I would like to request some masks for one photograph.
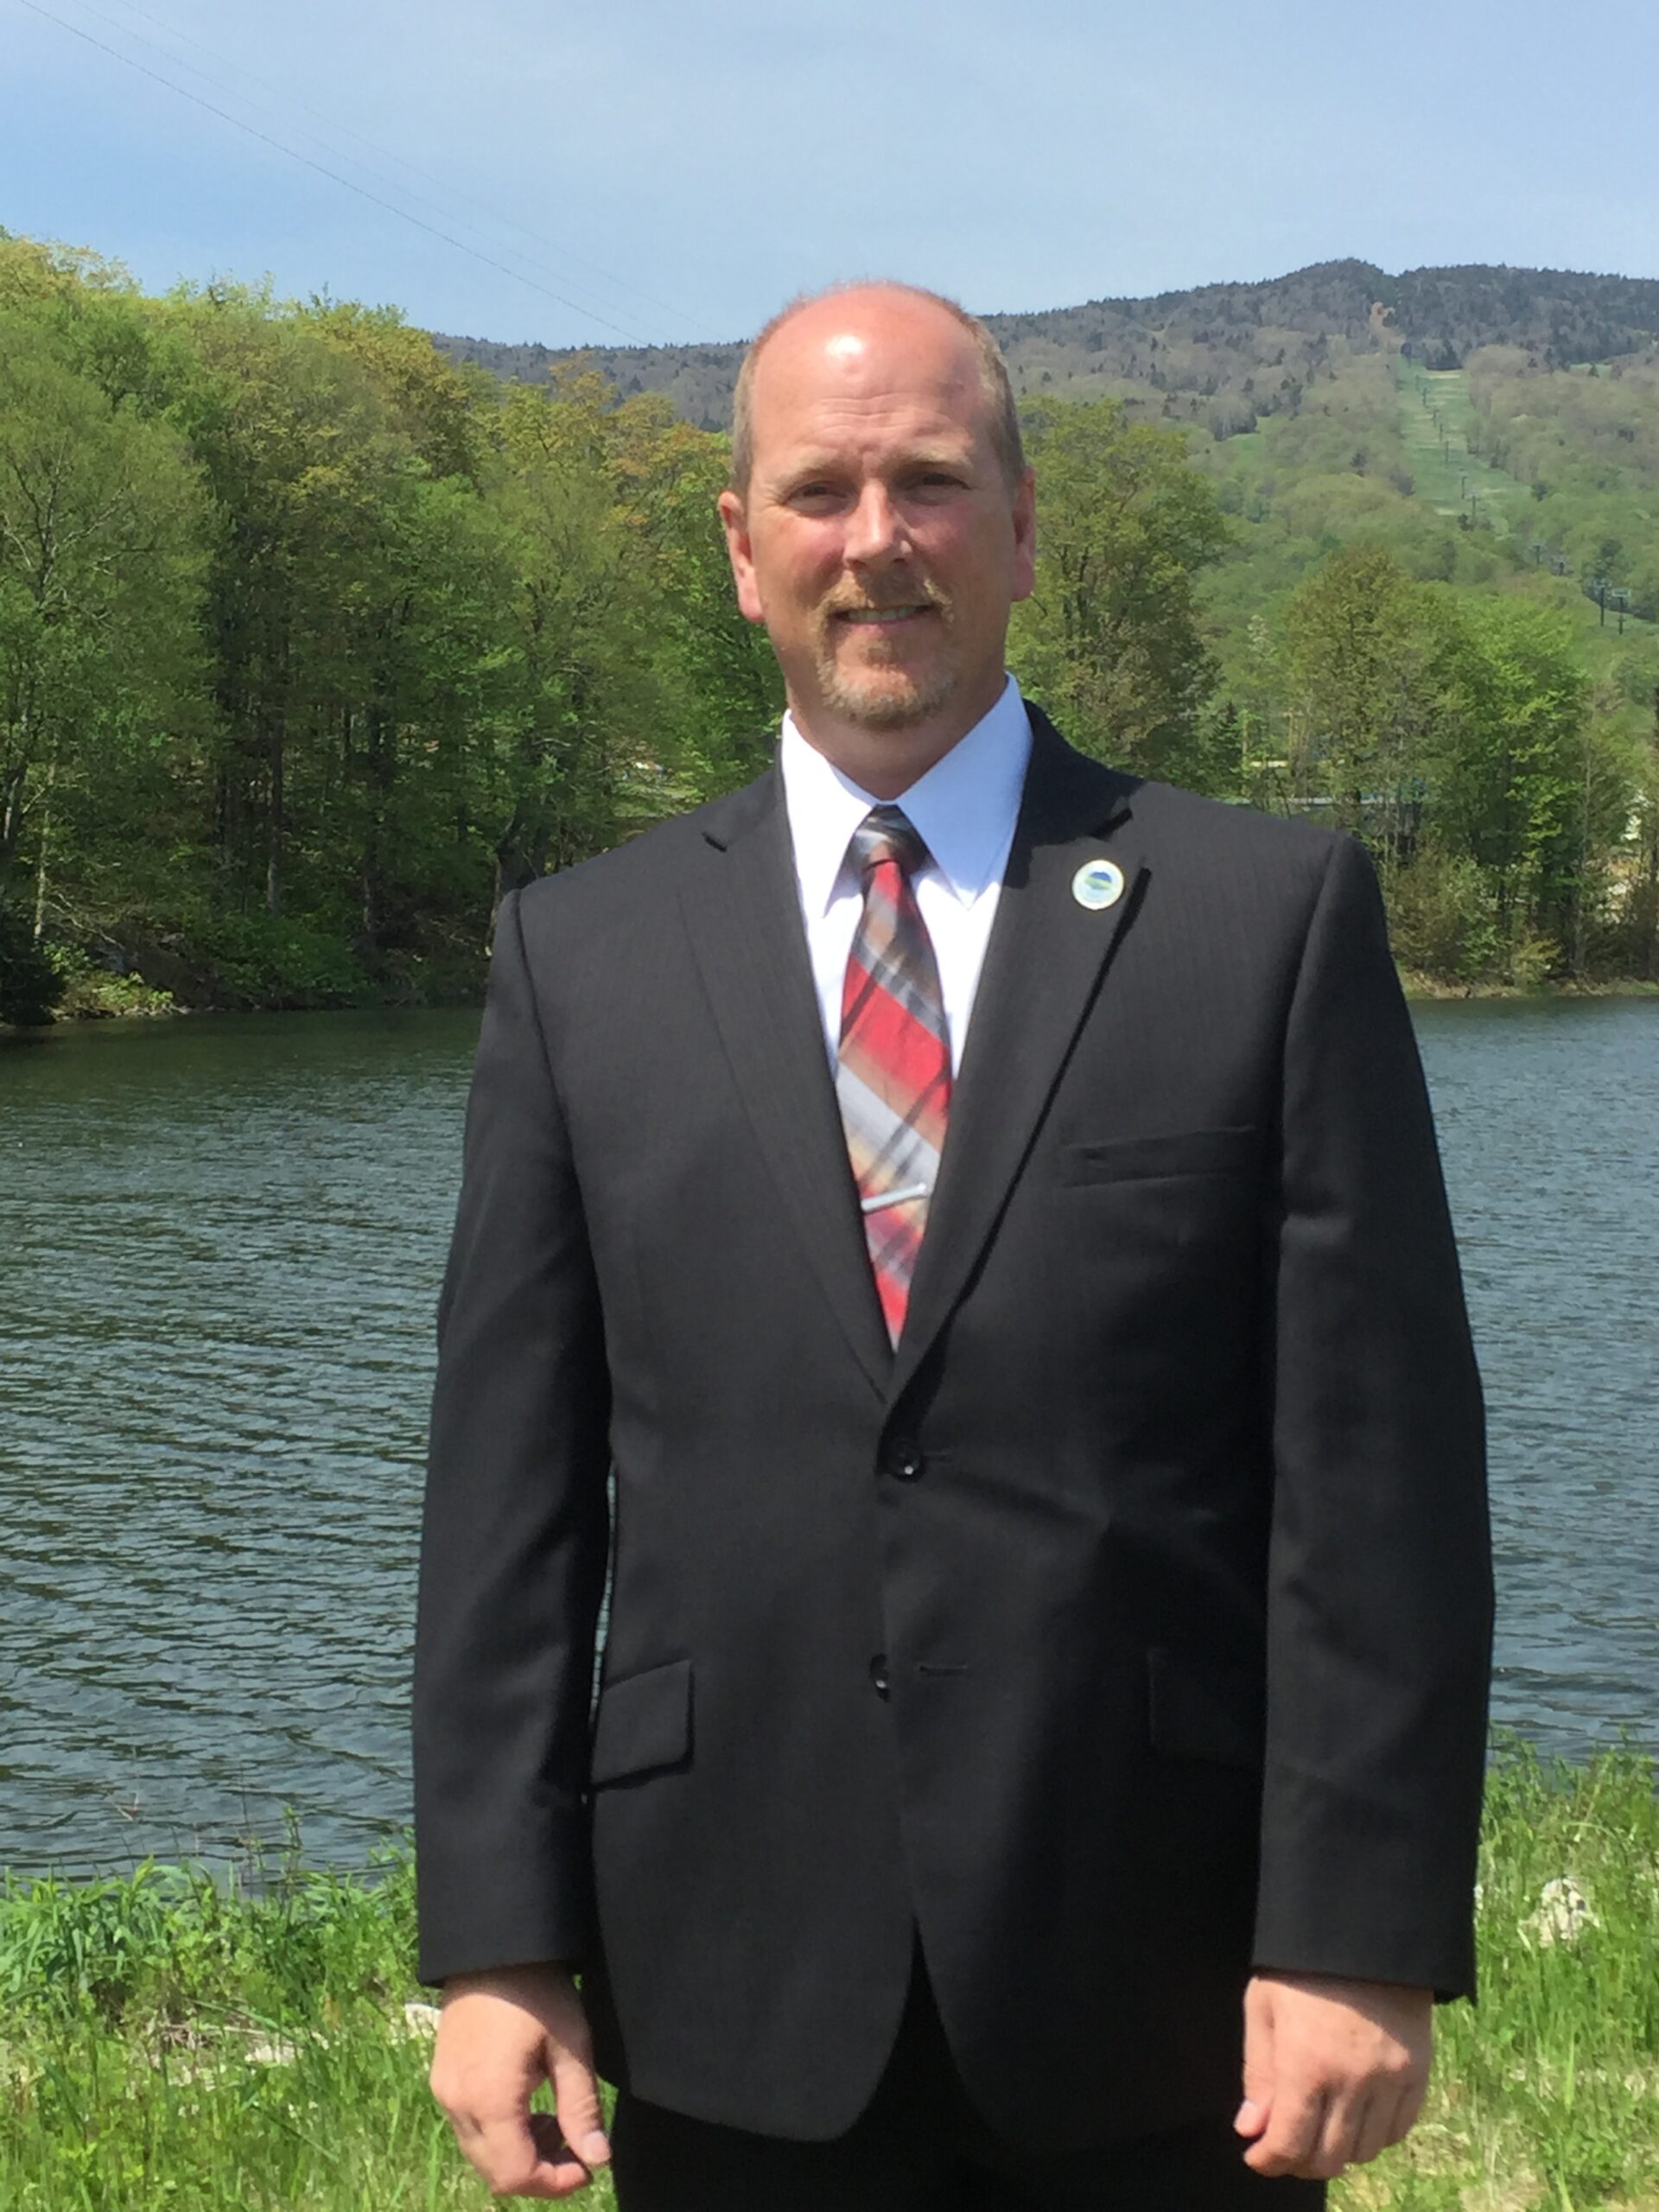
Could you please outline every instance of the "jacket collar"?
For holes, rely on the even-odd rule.
[[[1027,702],[1033,742],[1025,788],[953,1098],[940,1174],[898,1348],[890,1348],[879,1309],[832,1082],[826,1064],[798,899],[780,775],[775,765],[752,785],[702,810],[699,823],[709,861],[683,894],[683,911],[717,1027],[758,1141],[850,1348],[876,1392],[893,1401],[916,1374],[964,1289],[1027,1160],[1071,1048],[1124,932],[1143,905],[1148,880],[1132,835],[1135,779],[1084,757],[1065,741],[1041,710]],[[1072,888],[1080,867],[1110,860],[1121,873],[1122,893],[1105,907],[1081,905]]]

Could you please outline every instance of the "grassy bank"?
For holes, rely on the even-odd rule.
[[[425,1995],[412,1981],[413,1872],[400,1850],[365,1881],[306,1870],[291,1856],[260,1887],[216,1885],[199,1872],[152,1866],[107,1883],[10,1883],[0,1900],[0,2204],[17,2212],[395,2212],[486,2204],[427,2096],[425,2024],[403,2009]],[[1409,2144],[1335,2192],[1343,2211],[1609,2208],[1659,2212],[1659,1810],[1651,1763],[1613,1754],[1586,1768],[1545,1768],[1518,1747],[1504,1752],[1494,1770],[1481,1878],[1482,2005],[1441,2012],[1441,2058],[1431,2108]],[[610,2207],[603,2183],[584,2201]]]

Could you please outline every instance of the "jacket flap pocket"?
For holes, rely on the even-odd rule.
[[[1237,1173],[1249,1171],[1260,1158],[1260,1133],[1255,1128],[1247,1126],[1190,1130],[1109,1141],[1071,1142],[1059,1147],[1061,1178],[1070,1183],[1204,1173]]]
[[[602,1686],[590,1757],[590,1781],[596,1785],[677,1764],[685,1758],[690,1747],[691,1699],[691,1662],[682,1658]]]
[[[1165,1647],[1148,1650],[1148,1726],[1151,1742],[1160,1752],[1249,1767],[1259,1766],[1264,1749],[1265,1700],[1261,1679],[1249,1669],[1217,1664]]]

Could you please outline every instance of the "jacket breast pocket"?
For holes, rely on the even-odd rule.
[[[1201,1759],[1244,1768],[1259,1768],[1264,1751],[1265,1695],[1261,1676],[1249,1668],[1211,1662],[1171,1648],[1155,1646],[1147,1651],[1147,1729],[1154,1750],[1166,1755]]]
[[[589,1781],[594,1788],[679,1765],[689,1758],[691,1746],[691,1662],[680,1658],[602,1686],[594,1725],[589,1765]]]
[[[1197,1175],[1246,1174],[1256,1168],[1262,1154],[1262,1132],[1252,1125],[1173,1132],[1104,1141],[1079,1141],[1063,1143],[1058,1150],[1061,1181],[1071,1185]]]

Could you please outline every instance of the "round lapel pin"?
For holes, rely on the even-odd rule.
[[[1100,911],[1111,907],[1121,899],[1125,887],[1125,879],[1122,869],[1110,860],[1098,859],[1084,864],[1075,874],[1071,886],[1072,895],[1078,905],[1088,911]]]

